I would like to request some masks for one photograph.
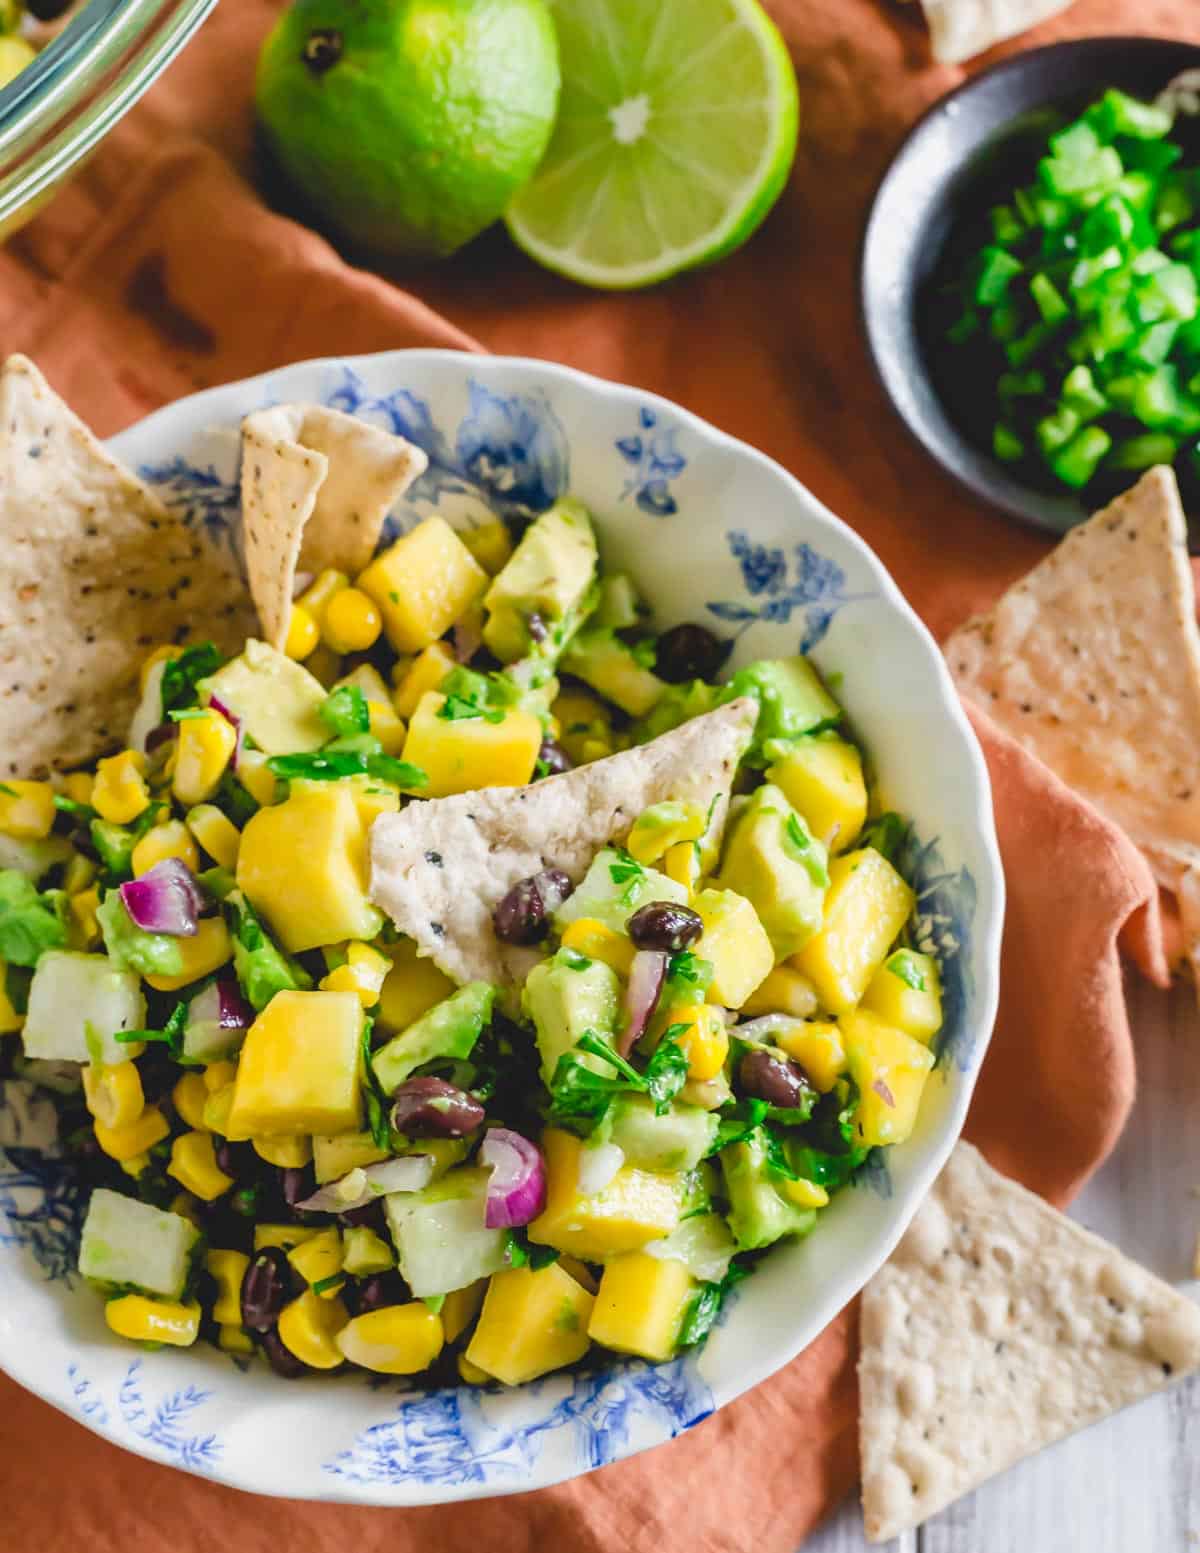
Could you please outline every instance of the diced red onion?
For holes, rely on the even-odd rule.
[[[188,1026],[203,1024],[212,1026],[213,1030],[227,1030],[248,1029],[254,1020],[254,1012],[243,998],[237,983],[231,980],[216,980],[193,999],[189,1005]]]
[[[625,1162],[625,1152],[614,1143],[606,1143],[594,1146],[585,1146],[580,1152],[578,1183],[579,1192],[584,1196],[593,1196],[604,1190],[613,1180]]]
[[[201,891],[188,867],[179,858],[166,858],[139,877],[119,885],[121,899],[132,921],[144,931],[179,936],[194,936],[198,930],[198,918],[206,903]]]
[[[478,1155],[483,1163],[493,1168],[487,1191],[485,1224],[488,1229],[518,1227],[527,1224],[542,1211],[546,1200],[546,1176],[543,1158],[538,1147],[517,1132],[503,1128],[491,1128],[486,1133]]]
[[[640,950],[634,955],[624,997],[625,1023],[617,1048],[622,1056],[627,1056],[644,1031],[657,1005],[669,965],[669,954],[654,950]]]
[[[381,1197],[396,1192],[415,1192],[429,1184],[433,1171],[433,1161],[429,1155],[415,1154],[392,1159],[352,1170],[346,1175],[321,1187],[308,1198],[296,1204],[297,1208],[308,1211],[344,1213],[366,1206]]]

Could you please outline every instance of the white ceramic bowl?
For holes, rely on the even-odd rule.
[[[606,560],[631,571],[662,625],[695,619],[737,638],[732,663],[808,650],[825,675],[837,674],[839,695],[874,757],[886,800],[915,822],[905,868],[918,889],[918,940],[941,957],[947,1023],[917,1132],[838,1197],[807,1241],[778,1247],[738,1292],[704,1349],[659,1366],[627,1361],[599,1374],[554,1375],[513,1392],[469,1388],[423,1393],[360,1376],[289,1383],[207,1348],[137,1352],[107,1333],[101,1303],[72,1270],[81,1206],[63,1169],[41,1150],[47,1107],[20,1081],[8,1084],[0,1116],[0,1294],[0,1364],[19,1382],[122,1447],[241,1488],[270,1494],[402,1506],[466,1499],[547,1485],[655,1445],[686,1429],[786,1364],[818,1334],[886,1258],[958,1137],[996,1008],[1003,891],[986,768],[935,645],[868,547],[775,463],[664,400],[544,362],[419,351],[307,363],[181,400],[122,434],[111,446],[220,545],[239,546],[237,424],[246,413],[274,401],[307,400],[334,405],[409,436],[429,453],[429,469],[393,518],[396,532],[436,510],[464,526],[491,512],[535,512],[569,489],[594,511]]]

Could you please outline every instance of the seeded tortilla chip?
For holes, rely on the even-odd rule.
[[[714,823],[723,826],[735,770],[753,734],[758,710],[755,700],[743,697],[641,746],[523,788],[491,788],[420,803],[376,820],[371,830],[371,899],[450,977],[460,983],[481,979],[500,984],[522,979],[537,954],[500,944],[492,929],[492,911],[513,884],[550,866],[561,868],[576,885],[602,846],[624,838],[643,808],[672,797],[715,805]]]
[[[1068,9],[1073,0],[922,0],[931,34],[932,53],[942,63],[959,63]]]
[[[1068,534],[1051,554],[1001,599],[993,611],[962,626],[945,644],[945,654],[958,687],[1067,782],[1125,830],[1147,857],[1160,883],[1177,894],[1194,956],[1200,956],[1200,873],[1189,882],[1186,877],[1200,865],[1200,641],[1185,519],[1174,474],[1166,467],[1150,470],[1133,489]]]
[[[388,511],[428,464],[426,455],[412,444],[344,413],[316,406],[293,404],[273,407],[247,416],[242,425],[242,498],[247,576],[265,639],[282,650],[288,629],[297,569],[316,572],[330,567],[356,576],[372,558]]]
[[[124,740],[138,698],[138,667],[149,650],[161,643],[210,638],[226,651],[237,648],[254,618],[233,561],[161,504],[152,491],[119,464],[53,391],[30,360],[13,355],[0,373],[0,775],[36,777],[88,761]]]
[[[1170,1381],[1200,1366],[1200,1311],[1163,1281],[992,1168],[971,1145],[961,1142],[896,1251],[864,1292],[861,1321],[860,1434],[864,1520],[869,1541],[895,1538],[1028,1455],[1163,1388]]]

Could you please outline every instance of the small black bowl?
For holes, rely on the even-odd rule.
[[[1150,100],[1184,70],[1200,68],[1200,47],[1162,39],[1120,36],[1061,43],[1011,57],[980,74],[936,104],[916,125],[894,158],[877,191],[864,235],[860,273],[861,303],[869,349],[882,385],[911,433],[940,464],[974,494],[1022,522],[1061,534],[1088,514],[1080,499],[1024,483],[1002,464],[966,438],[943,404],[922,332],[923,300],[950,237],[1012,190],[1031,151],[1063,115],[1073,116],[1110,86]]]

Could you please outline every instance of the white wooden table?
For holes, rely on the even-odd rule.
[[[1035,1456],[933,1519],[917,1532],[886,1545],[887,1553],[1189,1553],[1200,1547],[1200,1376]],[[1074,1205],[1071,1214],[1165,1278],[1200,1296],[1200,1288],[1190,1283],[1192,1255],[1200,1225],[1200,1016],[1191,987],[1180,987],[1167,996],[1130,975],[1127,984],[1138,1064],[1139,1096],[1131,1121],[1115,1152]],[[857,1503],[853,1500],[804,1544],[804,1553],[863,1553],[867,1548]]]

